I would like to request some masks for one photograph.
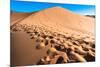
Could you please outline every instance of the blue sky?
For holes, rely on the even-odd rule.
[[[19,1],[11,0],[11,11],[20,12],[33,12],[43,10],[47,8],[54,7],[55,6],[59,6],[71,11],[79,14],[86,15],[95,15],[95,5],[87,5],[73,4],[67,4],[55,3],[51,3],[43,2],[45,3],[41,2],[33,2]]]

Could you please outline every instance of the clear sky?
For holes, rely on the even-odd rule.
[[[55,3],[51,3],[43,2],[45,3],[41,2],[34,2],[28,1],[30,2],[26,1],[19,1],[11,0],[11,11],[20,12],[33,12],[43,10],[47,8],[54,7],[55,6],[59,6],[71,11],[79,14],[88,15],[95,15],[95,5],[85,5],[81,4],[83,5],[77,4],[67,4]]]
[[[28,1],[33,2],[31,1],[40,2],[45,2],[58,3],[67,3],[74,4],[78,4],[91,5],[95,5],[95,0],[15,0],[18,1],[26,1],[30,2]]]

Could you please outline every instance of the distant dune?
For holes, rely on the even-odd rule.
[[[60,7],[53,7],[34,13],[12,13],[11,16],[11,65],[31,65],[52,64],[65,63],[82,62],[95,61],[95,40],[94,35],[95,23],[95,18],[88,17],[77,14],[74,13],[70,11]]]
[[[15,23],[20,21],[32,14],[33,13],[22,13],[12,12],[11,15],[11,25],[15,24]]]
[[[86,15],[84,16],[95,18],[95,15]]]

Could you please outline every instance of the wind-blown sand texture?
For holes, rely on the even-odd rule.
[[[94,18],[92,18],[84,16],[79,15],[69,11],[63,8],[59,7],[55,7],[51,8],[38,12],[34,14],[32,14],[20,21],[16,22],[15,23],[11,22],[11,65],[15,66],[15,65],[19,66],[28,65],[37,65],[52,64],[69,63],[82,62],[95,61],[95,46],[94,29]],[[13,17],[14,19],[14,16]]]

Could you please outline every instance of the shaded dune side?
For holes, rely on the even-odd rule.
[[[16,23],[21,21],[32,14],[33,13],[16,13],[12,12],[11,15],[11,25],[10,23],[11,26]]]
[[[35,64],[43,57],[47,55],[46,52],[49,46],[50,45],[46,46],[46,49],[36,50],[35,40],[33,39],[34,40],[30,39],[29,35],[24,32],[17,32],[15,33],[11,33],[11,65],[13,66],[17,65],[15,66],[26,65],[31,65]]]

